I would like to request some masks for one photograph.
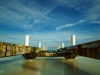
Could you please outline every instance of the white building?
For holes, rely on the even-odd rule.
[[[29,35],[26,35],[25,38],[25,46],[29,46]]]
[[[71,44],[72,46],[76,45],[75,40],[75,35],[72,35],[71,38]]]

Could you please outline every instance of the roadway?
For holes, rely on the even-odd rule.
[[[38,57],[35,59],[24,59],[20,54],[19,56],[15,56],[11,57],[0,58],[0,75],[100,75],[100,60],[98,60],[90,58],[83,57],[79,56],[74,59],[64,59],[64,57]]]

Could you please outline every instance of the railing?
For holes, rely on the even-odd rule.
[[[30,53],[35,52],[38,50],[39,50],[39,48],[28,46],[21,45],[8,43],[4,42],[0,42],[0,57],[14,56],[17,55],[22,54],[26,54]]]
[[[98,41],[94,41],[86,43],[73,46],[63,48],[62,50],[61,48],[61,51],[66,53],[65,58],[67,56],[68,58],[67,54],[68,56],[68,53],[71,58],[73,56],[74,58],[74,54],[76,56],[77,55],[84,56],[97,59],[100,59],[100,40],[96,40]]]

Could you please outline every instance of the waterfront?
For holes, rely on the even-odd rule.
[[[35,59],[29,59],[25,60],[21,55],[17,56],[3,58],[0,58],[0,75],[100,75],[100,60],[98,60],[90,58],[83,57],[79,56],[74,59],[64,59],[64,57],[38,57]]]

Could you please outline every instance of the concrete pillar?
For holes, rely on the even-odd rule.
[[[41,50],[41,42],[39,42],[39,47]]]
[[[62,48],[64,48],[64,43],[62,43]]]
[[[59,49],[59,47],[56,48]]]
[[[48,47],[45,49],[48,50]]]
[[[29,35],[26,35],[25,38],[25,46],[29,46]]]
[[[44,51],[46,47],[44,46],[46,45],[43,45],[43,49]]]
[[[76,45],[75,40],[75,35],[72,35],[71,38],[71,42],[72,46]]]
[[[60,50],[60,46],[59,44],[59,48]]]
[[[46,49],[47,51],[47,46]]]

